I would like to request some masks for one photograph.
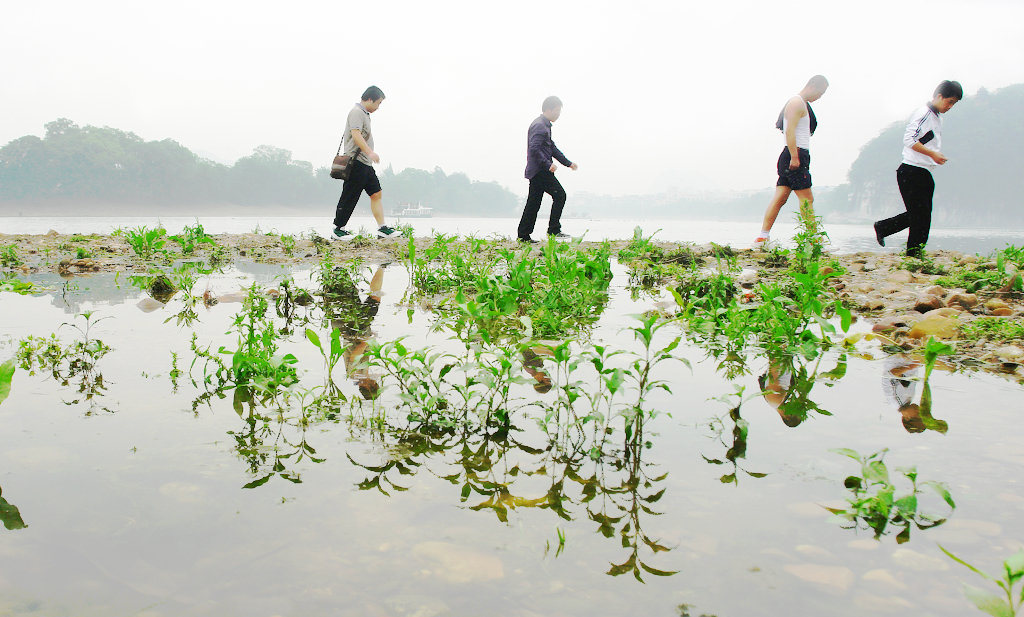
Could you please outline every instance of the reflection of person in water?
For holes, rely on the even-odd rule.
[[[375,399],[379,392],[378,376],[371,374],[362,358],[372,336],[371,325],[379,309],[385,265],[380,265],[371,279],[369,294],[365,300],[360,300],[360,294],[354,283],[349,284],[337,299],[338,306],[332,308],[332,327],[338,329],[348,345],[343,355],[347,374],[358,387],[360,394],[367,400]]]
[[[532,348],[524,347],[522,351],[524,370],[534,378],[536,382],[533,386],[538,393],[545,393],[551,390],[552,386],[551,378],[547,372],[543,367],[543,360],[542,355],[547,356],[552,356],[551,352],[548,348],[540,347]]]
[[[791,362],[772,358],[770,360],[768,370],[758,378],[758,383],[765,401],[776,410],[785,424],[790,427],[795,427],[806,419],[806,410],[793,407],[791,397],[795,390],[794,386],[795,382]]]
[[[897,406],[905,430],[910,433],[919,433],[929,429],[945,434],[949,427],[945,421],[934,419],[931,414],[931,397],[930,386],[926,381],[923,385],[920,404],[914,402],[917,370],[922,366],[920,362],[902,353],[886,358],[883,370],[883,390],[886,398]]]

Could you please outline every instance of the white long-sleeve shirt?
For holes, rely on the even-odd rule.
[[[932,150],[941,152],[941,138],[942,120],[941,115],[932,109],[929,105],[925,105],[913,113],[908,121],[903,140],[902,162],[911,165],[931,170],[937,165],[933,159],[925,154],[913,150],[913,145],[918,142]]]

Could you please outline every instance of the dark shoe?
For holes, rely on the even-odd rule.
[[[874,222],[873,227],[875,232],[876,240],[880,246],[884,247],[885,243],[884,241],[885,237],[882,233],[879,226],[879,222]]]
[[[924,259],[925,255],[924,249],[920,247],[916,247],[910,248],[908,247],[905,252],[905,256],[918,259]]]
[[[333,231],[334,238],[340,240],[350,240],[353,238],[353,234],[347,230],[343,228],[338,228],[336,227]]]
[[[526,237],[520,237],[518,238],[518,242],[526,244],[536,244],[539,242],[535,240],[534,240],[528,236]]]
[[[381,225],[376,232],[376,235],[381,238],[386,238],[395,236],[399,233],[394,229],[385,225]]]
[[[562,233],[563,232],[559,232],[554,234],[549,234],[548,233],[549,237],[553,237],[560,240],[570,239],[572,237],[568,234]]]

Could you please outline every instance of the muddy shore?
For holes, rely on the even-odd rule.
[[[957,352],[954,361],[1024,379],[1024,338],[996,340],[963,337],[963,326],[982,317],[996,317],[1020,325],[1024,324],[1024,295],[1005,289],[983,289],[971,294],[961,287],[945,287],[935,283],[944,275],[927,273],[931,271],[984,270],[996,267],[986,257],[950,251],[929,252],[927,264],[892,253],[862,252],[828,256],[825,261],[836,267],[839,274],[831,281],[838,298],[875,332],[911,351],[931,335],[956,342]],[[66,278],[101,272],[147,273],[152,263],[166,265],[180,259],[208,259],[213,251],[226,261],[254,261],[308,268],[315,267],[328,251],[336,262],[359,258],[368,263],[398,262],[407,251],[409,239],[360,239],[344,242],[305,237],[283,240],[280,236],[249,233],[213,235],[215,245],[200,245],[193,255],[182,255],[178,243],[166,242],[167,257],[144,260],[136,255],[124,237],[105,235],[70,235],[51,232],[40,235],[0,235],[0,248],[13,245],[21,263],[2,270],[19,274],[54,272]],[[753,288],[760,279],[779,275],[780,269],[771,267],[768,254],[760,250],[736,249],[735,256],[743,272],[735,278],[742,287]],[[428,248],[434,239],[427,237],[414,239],[418,251]],[[712,246],[691,246],[693,253],[711,255]],[[627,240],[613,242],[613,255],[628,244]],[[678,248],[678,244],[658,243],[666,249]]]

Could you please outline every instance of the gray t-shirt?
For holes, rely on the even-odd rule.
[[[357,103],[349,113],[344,134],[344,152],[349,153],[353,153],[360,149],[353,139],[351,132],[354,128],[360,130],[363,137],[372,152],[374,148],[374,144],[371,127],[370,113],[365,110],[362,105]],[[368,158],[364,152],[359,151],[357,160],[368,165],[372,165],[372,161]]]

